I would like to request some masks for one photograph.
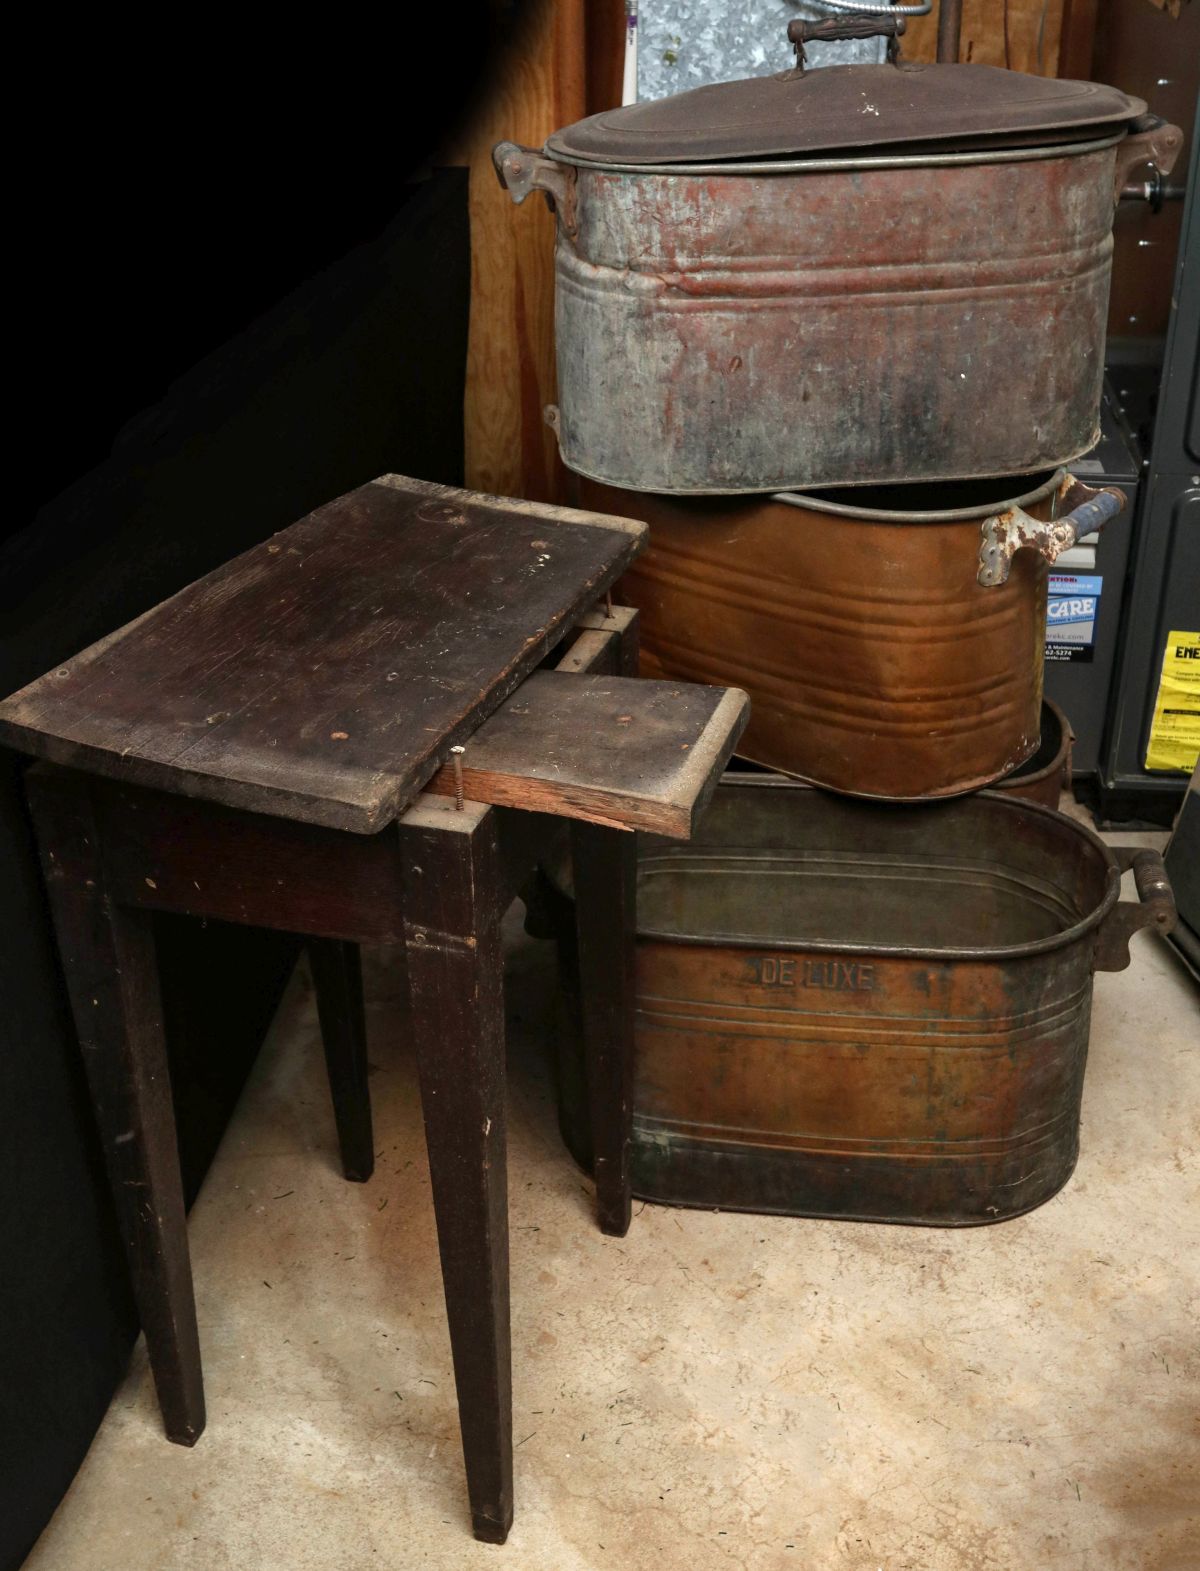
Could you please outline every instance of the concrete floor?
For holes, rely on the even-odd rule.
[[[517,1516],[506,1550],[470,1540],[426,1165],[413,1073],[386,964],[371,965],[369,1009],[379,1163],[367,1187],[339,1179],[311,997],[303,975],[294,982],[191,1221],[209,1409],[209,1429],[192,1452],[164,1442],[142,1345],[80,1474],[28,1563],[28,1571],[257,1571],[261,1568],[653,1568],[657,1571],[1195,1571],[1200,1565],[1200,1024],[1196,986],[1160,940],[1140,934],[1129,972],[1098,976],[1079,1170],[1062,1194],[1031,1215],[990,1228],[948,1232],[642,1208],[626,1241],[602,1238],[590,1220],[590,1188],[560,1146],[546,1058],[554,972],[550,948],[524,939],[510,916],[510,1141]]]

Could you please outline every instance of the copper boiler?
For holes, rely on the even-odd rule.
[[[639,848],[632,1168],[635,1194],[672,1204],[954,1226],[1000,1220],[1045,1202],[1068,1180],[1076,1162],[1094,970],[1128,966],[1130,936],[1143,925],[1167,932],[1176,919],[1170,887],[1158,852],[1108,847],[1077,821],[1040,806],[989,791],[944,804],[882,808],[785,782],[727,775],[694,842],[683,846],[643,836]],[[560,1119],[568,1145],[585,1166],[589,1155],[573,944],[568,882],[562,870],[549,883],[563,973],[568,1028],[560,1032]],[[1120,900],[1121,869],[1134,871],[1138,900]]]
[[[1015,493],[1002,482],[855,489],[852,493],[687,499],[620,491],[581,480],[583,506],[634,515],[650,523],[650,544],[622,581],[622,596],[641,611],[642,669],[646,675],[741,686],[752,696],[751,718],[738,752],[757,763],[846,794],[899,801],[951,796],[980,788],[1019,768],[1039,747],[1048,563],[1075,540],[1117,514],[1125,499],[1117,490],[1095,492],[1061,471],[1027,478]]]

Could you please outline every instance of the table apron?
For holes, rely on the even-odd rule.
[[[116,904],[367,944],[404,943],[400,856],[403,827],[393,824],[376,836],[363,836],[234,809],[208,802],[88,777],[109,896]],[[507,904],[534,865],[547,832],[544,815],[499,810],[501,891]],[[44,774],[59,767],[39,763],[33,767]],[[61,869],[67,877],[85,874],[68,866]]]

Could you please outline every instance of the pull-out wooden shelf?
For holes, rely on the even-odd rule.
[[[687,840],[748,718],[749,700],[741,691],[627,677],[568,674],[561,670],[535,672],[470,738],[461,757],[463,793],[469,800]],[[456,787],[453,767],[446,765],[426,788],[440,795],[453,795]]]

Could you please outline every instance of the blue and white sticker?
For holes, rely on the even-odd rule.
[[[1102,575],[1086,575],[1056,574],[1049,577],[1045,655],[1047,661],[1091,662],[1094,657],[1095,629],[1103,583]]]

